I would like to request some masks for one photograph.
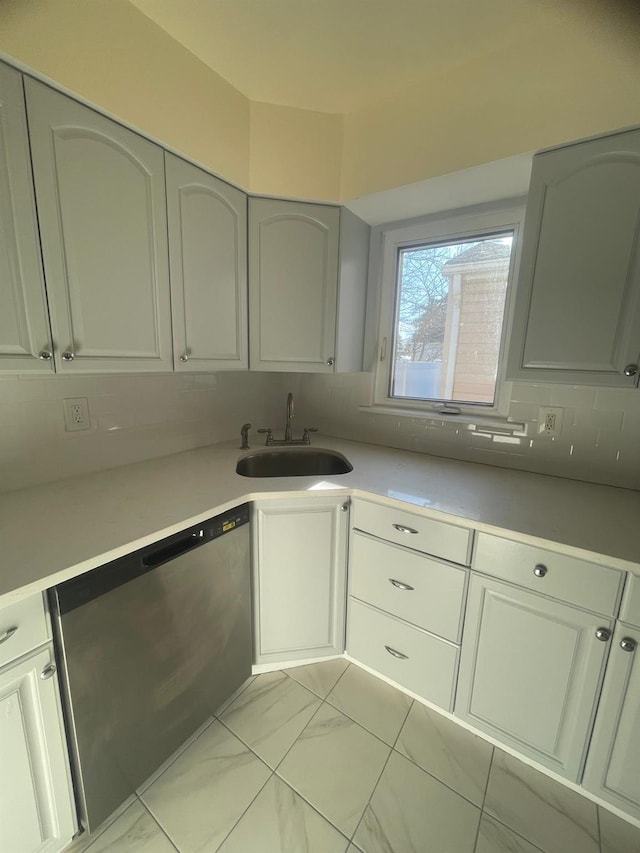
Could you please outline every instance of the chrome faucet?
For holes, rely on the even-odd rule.
[[[291,421],[294,416],[294,406],[293,395],[290,391],[287,396],[286,409],[286,422],[284,436],[284,440],[277,440],[273,438],[273,433],[271,428],[264,428],[258,429],[258,433],[266,434],[265,446],[271,446],[294,445],[310,445],[310,433],[318,431],[317,428],[309,427],[304,427],[302,438],[294,439],[292,433]]]
[[[291,392],[289,392],[287,397],[286,410],[286,423],[284,437],[284,441],[289,444],[292,440],[291,420],[294,416],[294,409],[293,396]]]

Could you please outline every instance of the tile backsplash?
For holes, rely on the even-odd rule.
[[[243,422],[250,421],[255,426],[278,426],[284,419],[284,401],[280,392],[282,381],[280,375],[243,372],[226,372],[215,374],[143,374],[66,377],[0,376],[0,491],[7,491],[40,483],[161,456],[237,437]],[[63,398],[88,398],[91,429],[78,432],[65,432]]]
[[[0,492],[165,455],[237,437],[242,423],[249,420],[255,429],[267,425],[280,432],[283,428],[286,392],[293,391],[296,405],[295,434],[305,426],[316,426],[324,434],[464,460],[632,488],[640,490],[640,391],[519,383],[511,384],[509,416],[525,425],[524,434],[509,435],[493,434],[468,424],[434,418],[411,418],[362,411],[358,406],[369,401],[372,377],[369,373],[334,375],[223,372],[215,374],[145,374],[63,377],[0,376]],[[65,432],[62,399],[87,397],[92,429],[79,432]],[[538,434],[538,410],[541,405],[563,408],[561,435],[553,439]],[[259,445],[253,433],[252,447]]]
[[[524,434],[509,435],[493,434],[469,424],[434,418],[416,418],[363,411],[358,407],[370,401],[372,375],[367,373],[340,375],[299,375],[288,383],[296,395],[297,407],[306,424],[316,426],[325,434],[437,455],[493,465],[636,489],[640,489],[640,389],[607,389],[545,384],[511,383],[509,417],[525,424]],[[553,438],[538,434],[538,410],[540,406],[561,407],[564,411],[560,436]]]

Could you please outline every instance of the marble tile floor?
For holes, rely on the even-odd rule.
[[[92,835],[77,839],[67,853],[176,853],[425,853],[640,853],[640,831],[398,691],[353,664],[340,659],[252,677],[191,742],[146,783],[124,809]]]

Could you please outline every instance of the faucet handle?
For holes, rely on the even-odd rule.
[[[310,444],[310,436],[309,434],[313,432],[318,432],[318,428],[311,428],[305,427],[303,431],[303,435],[302,439],[304,443]]]
[[[257,430],[258,433],[267,434],[265,445],[269,445],[273,443],[272,428],[261,428]]]

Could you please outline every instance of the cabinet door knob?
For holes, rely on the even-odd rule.
[[[627,652],[631,652],[635,651],[637,644],[635,640],[628,637],[624,637],[620,642],[620,648]]]
[[[75,357],[75,353],[71,351],[66,351],[62,353],[62,359],[65,361],[69,362],[73,361]]]
[[[637,364],[632,363],[625,366],[623,370],[624,375],[630,377],[635,376],[638,372],[639,368]]]
[[[345,503],[341,505],[341,511],[343,512],[347,512],[349,508],[349,504],[347,503]]]
[[[395,587],[401,590],[412,591],[415,589],[411,585],[407,584],[393,578],[389,578],[389,582]]]
[[[0,644],[1,644],[7,641],[17,632],[18,628],[17,626],[13,626],[4,631],[0,636]]]
[[[411,534],[418,534],[419,531],[413,528],[403,525],[394,523],[392,526],[398,531],[402,533]]]
[[[547,567],[543,564],[538,564],[534,567],[533,572],[536,577],[541,578],[545,577],[548,571]]]
[[[407,655],[392,648],[385,644],[385,648],[389,654],[393,656],[398,659],[405,660],[409,659]]]
[[[186,352],[181,355],[180,354],[179,360],[183,363],[184,363],[188,362],[189,358],[188,352],[187,354]]]
[[[41,679],[45,680],[50,678],[56,673],[56,668],[55,664],[49,664],[45,666],[40,675]]]
[[[52,359],[52,353],[49,351],[44,350],[39,353],[39,359],[47,361]]]
[[[600,627],[596,630],[595,635],[597,639],[603,642],[607,642],[611,636],[611,632],[606,628]]]
[[[329,366],[333,366],[335,362],[334,358],[333,357],[329,357],[326,362],[327,365]]]

